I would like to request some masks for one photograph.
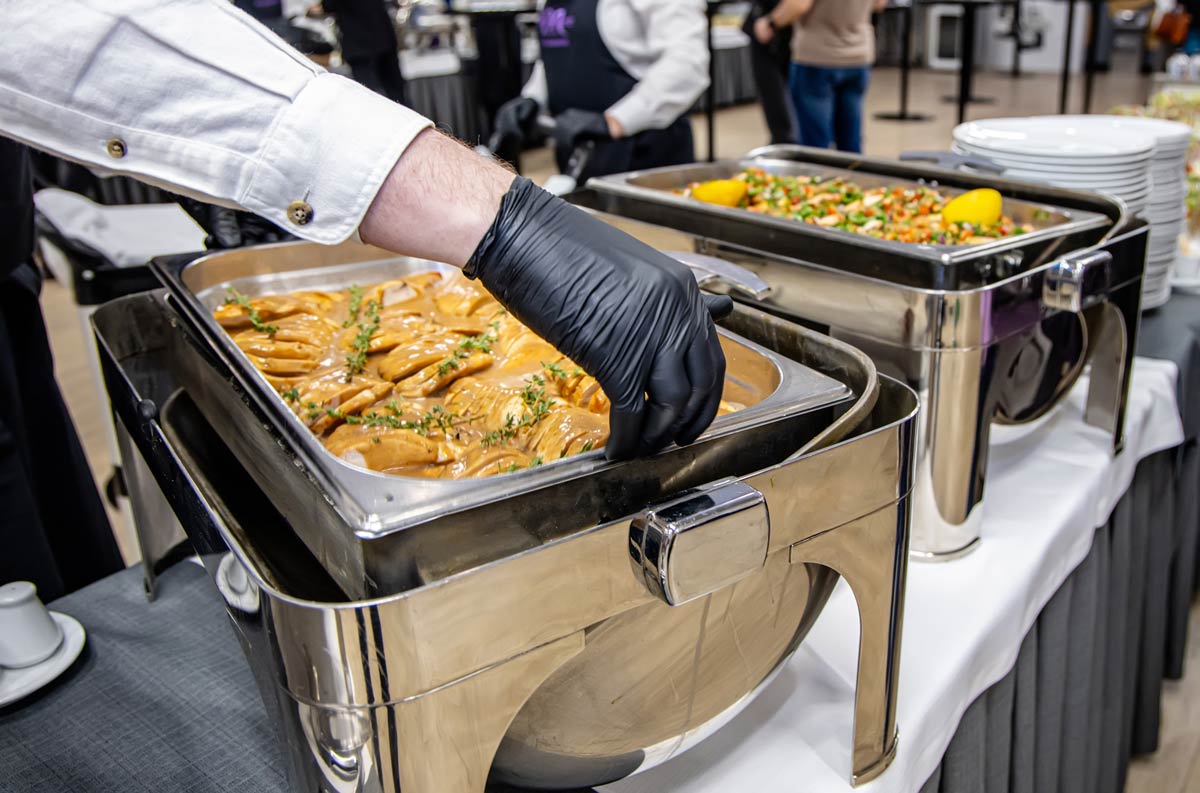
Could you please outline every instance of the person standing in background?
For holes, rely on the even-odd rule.
[[[539,13],[540,56],[520,96],[504,104],[497,113],[495,128],[503,137],[519,140],[531,134],[539,111],[551,114],[555,121],[556,160],[561,171],[566,172],[573,152],[582,144],[592,144],[591,156],[579,180],[626,171],[688,163],[695,161],[692,127],[687,114],[708,86],[709,61],[704,0],[542,0]]]
[[[405,82],[400,69],[398,47],[393,20],[389,14],[383,0],[324,0],[309,9],[309,16],[332,15],[338,28],[343,60],[349,67],[354,80],[375,92],[405,105]]]
[[[790,88],[799,128],[799,143],[826,149],[833,143],[839,150],[861,153],[862,106],[875,53],[874,32],[870,16],[885,7],[888,0],[782,0],[773,11],[755,22],[755,38],[761,43],[769,43],[783,29],[793,26]]]
[[[759,94],[771,144],[782,144],[795,143],[797,139],[796,123],[789,86],[791,28],[787,27],[779,31],[773,31],[773,37],[767,42],[760,42],[754,32],[755,24],[774,10],[780,0],[756,0],[751,5],[743,27],[744,32],[751,37],[751,62],[755,84]]]

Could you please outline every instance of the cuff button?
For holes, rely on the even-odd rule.
[[[310,204],[304,201],[297,200],[292,202],[287,209],[287,214],[288,218],[293,224],[303,226],[308,224],[313,220],[314,212]]]
[[[105,146],[106,150],[110,157],[117,159],[123,158],[127,152],[127,147],[124,141],[118,138],[114,138],[107,141]]]

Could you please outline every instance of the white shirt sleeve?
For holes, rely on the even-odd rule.
[[[522,88],[521,96],[535,100],[544,112],[548,106],[548,86],[543,62],[539,58],[532,68],[530,76]]]
[[[259,214],[300,237],[326,243],[339,242],[353,234],[389,171],[416,135],[432,123],[420,115],[316,66],[225,0],[0,0],[0,11],[9,32],[0,62],[0,133],[89,166],[131,175],[174,191]]]
[[[644,130],[665,128],[689,110],[708,86],[709,54],[706,40],[707,28],[704,0],[625,0],[621,3],[610,0],[599,3],[598,24],[605,44],[616,59],[638,82],[634,89],[607,110],[630,135]],[[619,6],[627,5],[632,14],[630,19]],[[637,24],[637,30],[625,30],[632,24]]]

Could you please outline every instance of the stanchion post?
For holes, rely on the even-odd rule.
[[[715,13],[719,4],[709,1],[706,5],[707,31],[707,43],[709,58],[709,83],[706,93],[707,156],[709,162],[715,162],[716,158],[715,145],[715,81],[716,77],[715,56],[713,45],[713,21]]]
[[[1065,0],[1068,6],[1065,39],[1063,48],[1064,56],[1062,72],[1060,84],[1059,113],[1063,114],[1067,113],[1069,98],[1069,85],[1071,77],[1071,66],[1073,35],[1075,16],[1075,0]]]
[[[899,101],[899,111],[894,113],[876,113],[874,117],[881,120],[896,121],[926,121],[930,119],[929,115],[917,113],[912,115],[908,111],[909,89],[909,82],[911,67],[911,54],[912,22],[914,14],[914,0],[910,0],[907,4],[890,6],[889,9],[899,9],[903,15],[902,26]]]

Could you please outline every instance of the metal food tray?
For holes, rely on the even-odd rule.
[[[698,442],[687,448],[671,447],[649,459],[610,464],[601,449],[517,472],[471,480],[441,480],[383,474],[352,466],[329,452],[291,410],[212,317],[212,311],[224,298],[229,286],[249,296],[306,289],[339,289],[354,283],[370,284],[412,272],[449,268],[425,260],[397,257],[367,246],[350,243],[331,249],[305,243],[291,243],[213,254],[191,261],[161,260],[152,264],[196,342],[180,354],[196,356],[196,364],[186,367],[189,393],[243,460],[260,485],[284,503],[293,503],[306,519],[295,523],[314,552],[336,570],[348,564],[351,581],[358,581],[361,561],[345,549],[354,546],[347,533],[365,542],[524,495],[553,489],[556,498],[570,491],[574,506],[598,520],[631,511],[628,506],[676,486],[730,454],[730,461],[762,455],[763,432],[780,425],[781,443],[789,434],[783,425],[852,398],[847,385],[725,330],[720,331],[728,360],[728,377],[740,387],[737,396],[757,403],[717,419]],[[526,522],[529,532],[551,531],[555,521],[532,503],[527,513],[506,512],[506,519]],[[562,486],[584,479],[600,483],[597,490],[581,493]],[[713,454],[722,451],[703,466],[695,464],[697,455]],[[308,485],[298,488],[298,470]]]
[[[764,156],[748,155],[741,159],[651,169],[589,179],[586,189],[571,196],[574,202],[590,208],[754,250],[762,250],[806,261],[838,262],[839,268],[871,277],[924,288],[953,289],[977,286],[1011,275],[1012,269],[1036,266],[1051,256],[1096,243],[1125,217],[1120,201],[1099,196],[1083,201],[1078,193],[992,177],[974,176],[938,168],[878,160],[800,147],[771,147]],[[994,187],[1003,195],[1003,211],[1019,223],[1036,223],[1034,231],[973,245],[938,245],[884,240],[843,230],[702,202],[673,192],[695,182],[730,178],[748,167],[758,167],[775,174],[849,179],[864,187],[930,185],[951,196],[980,187]],[[793,150],[805,160],[785,158]],[[1047,213],[1046,220],[1034,220],[1037,213]]]

